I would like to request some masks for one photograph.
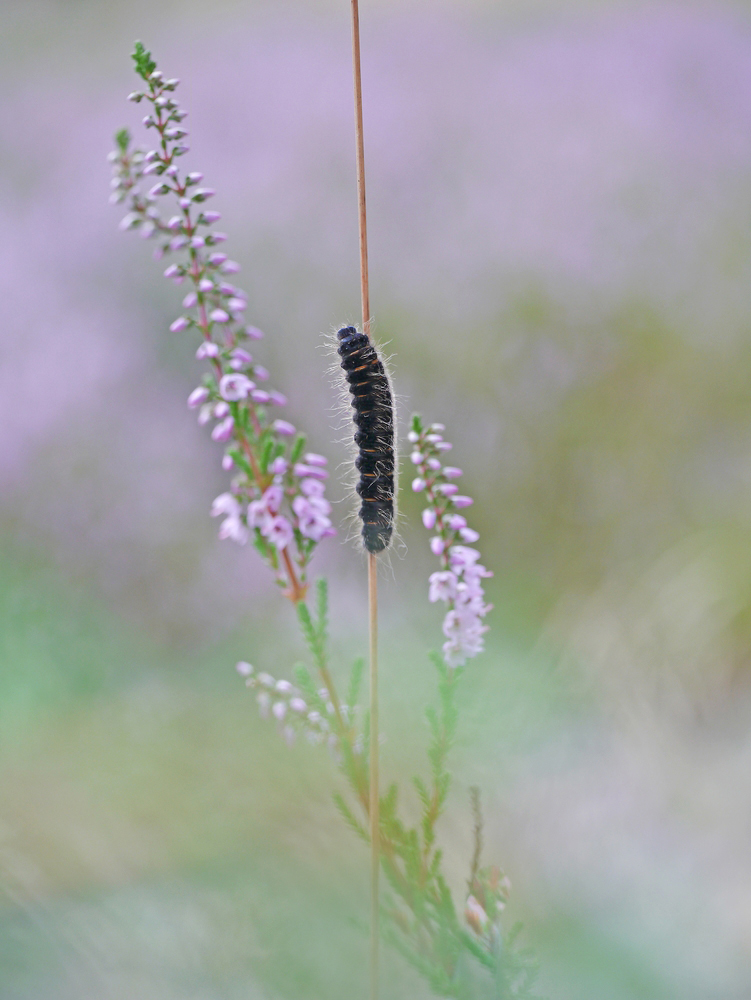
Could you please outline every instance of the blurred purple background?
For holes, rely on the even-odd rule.
[[[751,991],[751,753],[749,663],[751,644],[751,10],[744,3],[550,3],[377,3],[362,10],[372,301],[377,335],[389,344],[404,421],[413,409],[447,424],[494,579],[494,638],[468,680],[457,787],[479,782],[488,793],[488,846],[513,878],[517,910],[542,961],[544,987],[551,998],[747,998]],[[190,114],[190,163],[215,189],[253,321],[268,334],[258,352],[316,449],[344,462],[322,334],[358,317],[359,299],[348,4],[164,3],[7,3],[0,17],[0,259],[0,450],[3,614],[0,815],[10,846],[0,862],[0,992],[5,998],[350,996],[357,964],[312,942],[263,939],[264,927],[286,926],[274,865],[324,872],[306,900],[336,942],[348,908],[340,851],[360,857],[329,817],[327,764],[288,754],[236,688],[230,667],[241,653],[281,672],[299,656],[271,581],[252,553],[217,541],[209,503],[224,488],[218,451],[184,406],[200,372],[190,341],[167,331],[181,299],[143,242],[116,229],[122,211],[107,205],[111,135],[125,123],[144,144],[129,57],[135,37],[151,48]],[[440,637],[423,595],[429,562],[413,496],[404,497],[407,556],[385,588],[386,678],[387,766],[404,781],[421,749],[420,713],[432,678],[417,662]],[[341,648],[356,648],[362,605],[361,563],[338,540],[318,565],[331,575]],[[458,794],[444,831],[461,879],[469,843],[466,801]],[[155,925],[173,927],[175,949],[140,931],[150,906]],[[230,904],[217,871],[224,863],[248,891]],[[192,980],[184,980],[194,918],[203,929]],[[415,996],[419,988],[395,965],[392,996]],[[222,774],[209,821],[194,803]],[[310,808],[295,796],[298,770],[315,790]],[[246,873],[248,831],[261,860]],[[104,919],[109,945],[84,928]],[[347,848],[310,849],[316,835]],[[97,980],[85,952],[102,951]],[[289,971],[289,950],[300,954],[298,980]],[[283,843],[272,859],[258,844]]]

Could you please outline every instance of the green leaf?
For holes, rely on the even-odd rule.
[[[156,63],[151,56],[151,52],[147,51],[139,40],[135,44],[135,49],[131,57],[135,63],[136,72],[145,80],[148,80],[152,73],[156,68]]]
[[[320,640],[323,644],[327,635],[328,627],[328,587],[326,578],[321,578],[316,581],[317,609],[317,632]]]
[[[347,703],[352,710],[358,702],[359,692],[364,671],[365,663],[364,658],[357,658],[353,664],[347,696]]]
[[[299,434],[296,439],[293,445],[290,457],[290,462],[295,463],[299,460],[305,447],[306,441],[306,434]]]
[[[355,833],[359,837],[366,843],[370,843],[370,835],[352,813],[341,794],[337,792],[334,795],[334,801],[340,813],[346,822]]]
[[[115,142],[121,154],[126,154],[131,138],[130,131],[126,128],[122,128],[115,133]]]

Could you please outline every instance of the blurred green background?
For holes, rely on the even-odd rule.
[[[514,886],[508,924],[520,918],[541,962],[541,989],[553,1000],[747,1000],[751,993],[751,134],[751,4],[560,0],[420,3],[372,0],[361,10],[373,306],[377,335],[390,344],[403,421],[414,408],[448,426],[486,564],[494,570],[488,651],[467,670],[451,806],[441,827],[453,889],[461,899],[471,850],[470,785],[484,789],[487,861],[503,864]],[[337,769],[325,751],[286,746],[233,673],[240,656],[279,677],[302,655],[292,616],[254,552],[219,542],[207,509],[224,486],[217,448],[184,407],[199,372],[191,343],[166,331],[182,297],[150,258],[151,245],[116,231],[121,212],[107,205],[111,135],[125,123],[140,133],[129,57],[135,37],[151,48],[190,114],[190,163],[215,188],[254,322],[268,333],[257,354],[290,400],[289,415],[336,464],[345,459],[321,335],[359,315],[348,3],[6,1],[0,11],[0,982],[1,1000],[298,1000],[365,996],[367,860],[332,808]],[[382,582],[384,776],[405,782],[424,766],[423,706],[435,693],[426,649],[440,645],[440,612],[425,601],[430,561],[414,495],[403,495],[405,555]],[[339,676],[365,644],[363,563],[341,535],[319,553],[316,570],[330,576]],[[427,996],[416,976],[389,953],[383,994],[396,1000]],[[348,509],[344,486],[333,483],[341,524]]]

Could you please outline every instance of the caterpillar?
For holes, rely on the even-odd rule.
[[[359,452],[354,464],[360,475],[355,489],[362,501],[359,513],[362,524],[362,538],[365,549],[371,553],[379,553],[389,546],[393,532],[395,481],[394,424],[394,403],[389,379],[384,366],[368,336],[350,325],[337,331],[338,351],[352,397],[351,404],[355,412],[353,419],[357,429],[354,440]]]

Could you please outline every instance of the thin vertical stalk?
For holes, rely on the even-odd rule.
[[[355,109],[357,186],[358,190],[360,267],[362,314],[363,333],[370,335],[370,318],[368,262],[364,152],[360,47],[359,14],[358,0],[352,0],[352,36]]]
[[[379,773],[378,679],[377,562],[375,553],[368,553],[368,566],[370,665],[370,754],[369,803],[371,846],[371,911],[370,994],[371,1000],[378,1000],[379,988],[379,884],[380,862]],[[358,0],[351,0],[352,20],[352,41],[356,143],[356,168],[357,176],[362,324],[363,333],[370,336],[370,318],[365,175],[363,128],[359,17]]]
[[[380,860],[379,797],[379,730],[378,707],[378,648],[377,597],[377,556],[369,552],[368,561],[370,659],[370,755],[369,800],[371,847],[371,1000],[378,1000],[379,963],[379,882]]]

